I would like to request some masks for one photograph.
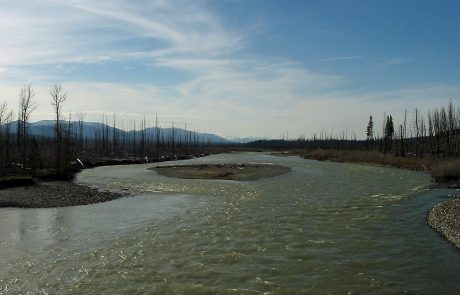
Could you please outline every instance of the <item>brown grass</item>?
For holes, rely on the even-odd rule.
[[[323,161],[326,160],[339,162],[360,163],[389,166],[399,168],[428,172],[436,182],[455,182],[460,180],[460,159],[440,159],[428,158],[420,159],[412,156],[402,157],[398,157],[378,152],[370,151],[344,150],[326,150],[319,149],[301,153],[301,156],[305,158]]]
[[[327,160],[339,162],[362,163],[385,165],[401,168],[415,170],[424,171],[428,170],[431,164],[431,160],[419,159],[412,157],[397,157],[390,155],[377,152],[369,151],[343,150],[325,150],[319,149],[306,152],[302,155],[305,158],[317,160]]]
[[[430,173],[437,182],[454,182],[460,180],[460,159],[451,159],[449,160],[444,160],[435,162],[431,167]]]

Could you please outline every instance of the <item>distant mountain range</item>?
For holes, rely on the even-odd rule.
[[[208,133],[203,133],[186,130],[179,128],[174,128],[174,132],[176,141],[184,140],[186,136],[197,138],[200,142],[205,142],[223,144],[235,143],[235,141],[231,141],[217,135]],[[36,136],[50,137],[54,137],[55,133],[55,120],[43,120],[37,122],[27,123],[29,134]],[[108,139],[113,138],[114,128],[104,124],[96,122],[83,122],[83,133],[86,138],[93,139],[102,134],[103,130],[108,130]],[[138,130],[125,131],[117,128],[115,128],[115,133],[117,137],[125,137],[131,139],[141,137],[142,131]],[[163,139],[171,138],[173,132],[173,128],[158,128]],[[145,131],[146,136],[150,138],[157,135],[157,128],[153,127],[151,128],[146,128]],[[71,130],[73,134],[78,134],[81,132],[77,121],[71,121]],[[17,131],[18,121],[11,122],[11,132],[16,133]],[[68,122],[62,122],[64,128],[68,128]]]

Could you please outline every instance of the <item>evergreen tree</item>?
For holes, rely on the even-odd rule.
[[[385,130],[385,136],[389,139],[391,140],[393,137],[395,131],[394,130],[394,125],[393,120],[391,115],[390,114],[387,118]]]
[[[372,116],[370,116],[369,121],[367,127],[366,136],[367,140],[368,148],[372,150],[372,143],[374,139],[373,121],[373,120]]]
[[[394,133],[395,133],[393,120],[391,115],[390,115],[388,116],[387,117],[384,132],[384,152],[387,152],[390,147],[391,149],[391,146],[393,138]]]

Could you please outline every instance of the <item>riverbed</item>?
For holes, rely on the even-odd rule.
[[[118,191],[135,196],[99,204],[62,208],[40,209],[0,209],[0,294],[34,293],[43,294],[108,293],[211,294],[371,293],[376,294],[401,293],[451,294],[459,293],[460,253],[425,224],[426,213],[434,205],[444,200],[452,190],[430,189],[430,177],[423,173],[384,167],[312,161],[294,157],[279,157],[256,153],[216,154],[205,158],[173,162],[185,165],[232,163],[261,163],[285,166],[292,170],[288,174],[252,181],[243,181],[169,178],[150,170],[153,164],[100,167],[84,171],[77,177],[77,183]]]

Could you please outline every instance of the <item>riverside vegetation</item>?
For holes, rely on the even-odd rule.
[[[79,112],[75,115],[70,112],[67,117],[62,114],[64,104],[69,96],[60,83],[50,87],[50,103],[55,111],[54,130],[51,134],[44,134],[40,136],[29,134],[29,120],[31,115],[38,107],[34,100],[36,90],[30,85],[26,85],[19,91],[19,106],[16,114],[6,103],[0,103],[0,178],[5,186],[30,182],[30,177],[63,179],[71,178],[73,173],[81,168],[103,165],[118,164],[140,163],[189,158],[205,154],[211,148],[210,143],[199,132],[187,130],[186,123],[184,129],[176,128],[173,123],[167,132],[161,127],[157,115],[152,122],[145,117],[139,122],[134,121],[118,123],[114,113],[110,125],[108,115],[102,114],[102,122],[98,124],[93,134],[86,134],[84,126],[85,113]],[[72,122],[73,115],[78,119]]]
[[[110,127],[107,114],[102,115],[102,122],[97,124],[93,135],[85,132],[84,123],[85,114],[81,111],[76,114],[77,121],[72,121],[73,114],[69,112],[68,116],[63,116],[63,108],[69,96],[61,84],[52,85],[49,92],[50,103],[54,110],[55,118],[53,132],[39,136],[29,133],[29,119],[38,106],[34,99],[36,92],[30,84],[20,88],[17,114],[5,103],[0,103],[0,188],[11,188],[7,191],[0,191],[0,207],[56,207],[88,204],[112,200],[125,195],[107,191],[102,191],[62,180],[71,180],[80,169],[104,165],[133,164],[192,158],[206,155],[212,147],[199,132],[178,128],[172,124],[167,133],[160,125],[156,115],[153,124],[144,116],[140,122],[118,123],[114,113]],[[60,180],[53,183],[49,181]]]

